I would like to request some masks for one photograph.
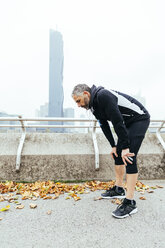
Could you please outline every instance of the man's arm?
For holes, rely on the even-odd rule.
[[[102,130],[105,136],[108,140],[111,146],[111,147],[115,147],[115,143],[110,127],[108,121],[103,120],[99,120],[99,123]]]
[[[111,121],[113,125],[115,131],[119,139],[121,140],[122,148],[123,149],[129,148],[129,141],[127,131],[124,122],[123,118],[119,110],[117,102],[117,97],[107,90],[101,90],[98,94],[98,103],[101,107],[105,113],[107,117],[107,119]],[[106,129],[105,125],[104,123],[102,128]],[[108,135],[110,138],[109,134]],[[112,136],[112,133],[111,134]]]

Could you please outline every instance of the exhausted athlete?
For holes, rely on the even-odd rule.
[[[137,154],[141,145],[150,122],[150,115],[143,105],[131,96],[121,93],[117,91],[104,89],[104,87],[96,87],[94,84],[91,88],[85,84],[78,84],[73,88],[72,97],[78,106],[86,109],[90,109],[98,121],[105,136],[108,140],[112,148],[111,153],[110,153],[115,163],[115,186],[102,194],[102,197],[110,199],[115,198],[124,198],[122,204],[118,206],[116,210],[112,212],[112,215],[117,218],[124,218],[136,213],[137,211],[136,201],[134,199],[134,193],[138,175],[137,163],[136,160]],[[116,145],[113,137],[108,121],[111,121],[118,138]],[[126,172],[127,190],[126,195],[123,186],[123,178],[125,171],[126,167]]]

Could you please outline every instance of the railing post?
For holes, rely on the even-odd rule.
[[[160,127],[157,129],[156,134],[159,141],[163,147],[164,151],[165,149],[165,143],[162,137],[161,136],[160,131],[163,127],[165,123],[165,121],[163,121]]]
[[[97,143],[96,134],[96,128],[97,122],[96,119],[93,123],[92,134],[93,141],[95,154],[95,169],[98,170],[99,170],[99,151]]]
[[[16,172],[19,172],[20,168],[21,160],[21,156],[24,143],[26,135],[26,131],[23,120],[22,121],[22,116],[18,116],[19,120],[21,123],[22,128],[22,132],[19,144],[17,151],[16,166]]]

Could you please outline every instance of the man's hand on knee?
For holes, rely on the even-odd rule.
[[[133,159],[132,158],[134,155],[135,157],[135,154],[130,152],[128,147],[127,149],[123,149],[121,155],[123,161],[125,165],[127,165],[126,161],[131,164],[132,164]]]
[[[117,158],[118,157],[117,150],[116,152],[116,147],[112,147],[111,153],[110,154],[114,160],[114,154]]]

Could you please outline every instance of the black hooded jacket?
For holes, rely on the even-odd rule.
[[[107,90],[102,87],[96,87],[94,84],[91,88],[91,96],[89,106],[93,114],[99,122],[102,130],[112,147],[115,147],[115,143],[108,121],[112,122],[115,132],[120,140],[123,149],[129,148],[129,141],[127,132],[126,128],[132,123],[140,120],[149,119],[150,117],[148,112],[141,103],[132,97],[122,93],[112,90]]]

